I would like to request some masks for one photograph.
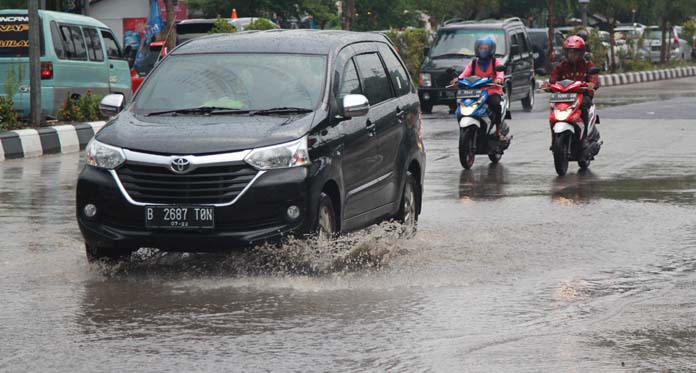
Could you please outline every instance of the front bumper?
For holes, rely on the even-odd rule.
[[[456,100],[455,96],[458,89],[439,88],[419,88],[418,92],[419,98],[421,103],[433,105],[456,105]]]
[[[307,168],[295,168],[269,171],[259,176],[238,200],[230,206],[215,206],[215,229],[189,230],[145,229],[145,206],[138,206],[128,201],[110,172],[86,165],[78,178],[76,204],[77,221],[86,243],[90,246],[122,250],[136,250],[142,247],[148,247],[171,251],[214,251],[244,248],[267,242],[277,242],[290,235],[300,236],[310,231],[314,217],[308,212],[312,210],[310,203]],[[300,207],[301,213],[298,219],[292,220],[286,216],[287,208],[292,205]],[[97,213],[92,219],[83,214],[85,205],[91,203],[97,207]]]

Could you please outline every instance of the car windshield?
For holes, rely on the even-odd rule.
[[[646,39],[652,39],[661,40],[662,38],[662,31],[660,30],[652,30],[648,32],[646,36]],[[669,37],[669,33],[665,36],[668,37]]]
[[[301,108],[314,110],[318,106],[324,87],[326,57],[317,55],[281,54],[246,54],[219,54],[173,55],[168,56],[146,81],[135,99],[134,112],[141,114],[204,107],[213,107],[226,109],[257,110],[281,107]]]
[[[448,29],[439,31],[438,35],[431,50],[430,55],[433,58],[446,55],[463,55],[474,56],[474,44],[479,37],[490,36],[496,43],[496,55],[504,55],[506,50],[506,45],[505,34],[503,30],[480,29]]]

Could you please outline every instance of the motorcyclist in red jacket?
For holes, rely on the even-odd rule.
[[[588,113],[591,106],[595,91],[599,86],[599,76],[596,74],[590,74],[590,70],[595,67],[592,62],[584,59],[586,49],[586,45],[583,39],[578,36],[570,36],[564,43],[564,52],[566,58],[555,67],[552,72],[549,79],[550,84],[563,80],[583,81],[587,82],[589,90],[583,94],[583,98],[581,108],[581,116],[586,126],[589,120]]]

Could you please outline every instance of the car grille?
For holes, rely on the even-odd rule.
[[[202,166],[186,174],[175,174],[166,168],[159,166],[152,166],[134,165],[126,163],[116,171],[119,178],[125,189],[132,199],[141,203],[164,204],[220,204],[232,202],[247,186],[258,173],[255,169],[246,165],[218,166]]]

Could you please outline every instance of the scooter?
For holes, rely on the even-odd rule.
[[[550,99],[550,111],[549,118],[552,135],[552,144],[551,149],[553,153],[555,169],[559,176],[563,176],[567,173],[569,161],[577,161],[581,171],[589,168],[591,162],[599,152],[602,144],[597,126],[600,122],[599,117],[596,113],[594,104],[588,109],[588,123],[586,127],[581,115],[581,107],[584,93],[589,90],[586,82],[569,80],[562,80],[550,85],[546,90],[552,93]],[[598,74],[598,69],[594,68],[588,73],[593,74]]]
[[[473,76],[457,80],[458,89],[456,98],[459,103],[456,110],[456,115],[460,130],[459,145],[459,156],[461,165],[466,169],[471,169],[474,163],[476,154],[487,154],[492,163],[498,163],[504,152],[509,146],[513,136],[508,136],[509,128],[505,120],[511,119],[511,115],[506,109],[506,102],[507,98],[504,93],[501,98],[501,134],[507,137],[507,141],[501,141],[496,135],[496,128],[492,121],[491,113],[487,104],[488,95],[487,87],[502,86],[493,83],[492,79]],[[500,66],[495,68],[504,71],[504,67]]]

